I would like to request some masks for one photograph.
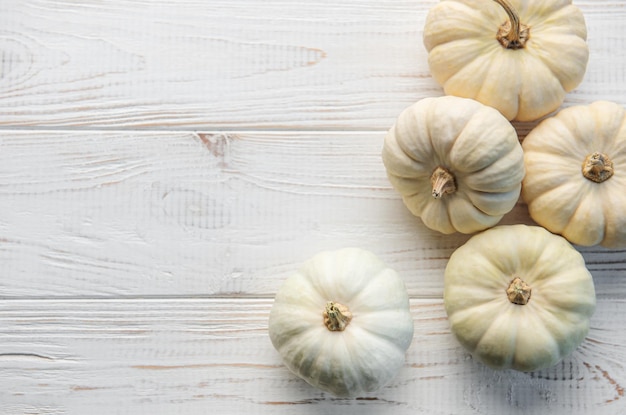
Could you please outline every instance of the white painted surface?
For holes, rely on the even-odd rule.
[[[285,2],[277,1],[140,1],[0,0],[0,414],[219,413],[268,413],[581,414],[621,414],[626,412],[626,317],[626,250],[581,249],[596,283],[598,306],[587,341],[559,366],[536,373],[495,372],[473,361],[451,336],[441,301],[443,268],[450,253],[469,237],[461,235],[444,236],[428,230],[407,212],[386,179],[380,157],[383,135],[402,108],[422,97],[442,93],[429,74],[420,35],[424,19],[434,0],[404,1]],[[273,296],[283,279],[316,251],[353,245],[373,250],[403,276],[411,296],[416,332],[404,369],[387,388],[359,399],[334,399],[308,386],[286,370],[267,337],[267,318]],[[626,9],[621,1],[577,1],[587,18],[591,59],[583,84],[567,97],[566,106],[605,98],[626,105]],[[532,224],[522,202],[502,222]],[[517,124],[521,137],[533,126]]]

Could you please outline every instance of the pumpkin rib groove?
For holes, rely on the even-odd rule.
[[[467,306],[465,306],[461,309],[457,308],[455,311],[451,311],[449,315],[451,318],[456,315],[460,312],[471,314],[477,309],[487,306],[496,308],[500,307],[500,300],[498,299],[481,298],[476,296],[472,296],[463,303],[464,305],[471,300],[474,304]],[[454,302],[455,300],[449,298],[448,302]],[[454,298],[454,295],[451,296]]]
[[[367,325],[362,325],[362,324],[357,327],[363,332],[368,333],[369,336],[374,337],[384,342],[390,349],[399,350],[401,349],[395,341],[393,341],[397,339],[383,335],[367,327]]]
[[[367,362],[363,362],[363,359],[361,359],[360,354],[355,353],[351,353],[349,358],[351,363],[350,366],[355,369],[357,374],[356,379],[359,384],[360,389],[366,392],[370,392],[369,383],[375,383],[374,375],[373,377],[368,363],[372,363],[372,360],[368,359]],[[361,331],[360,335],[364,335]],[[381,365],[382,369],[385,367]],[[387,377],[383,375],[382,378]],[[368,357],[372,356],[370,354]]]
[[[569,181],[565,181],[557,186],[546,190],[542,193],[534,196],[533,200],[526,200],[531,216],[535,221],[543,222],[545,227],[551,231],[561,234],[571,221],[574,215],[576,209],[569,209],[577,206],[579,201],[583,196],[582,192],[572,193],[567,193],[576,200],[565,202],[558,195],[563,193],[563,188],[576,186]],[[545,206],[555,206],[555,203],[558,203],[558,207],[559,217],[549,219],[545,216],[547,212]]]
[[[464,76],[463,74],[459,75],[459,73],[465,70],[470,73],[476,70],[471,68],[485,69],[482,54],[492,54],[497,52],[497,45],[492,45],[480,47],[475,45],[478,39],[460,39],[436,45],[429,53],[429,57],[428,61],[431,66],[440,68],[449,67],[460,66],[459,69],[447,75],[437,74],[433,74],[437,81],[446,90],[453,77],[458,76]],[[455,49],[462,50],[469,54],[474,49],[475,49],[468,58],[464,59],[463,65],[455,64],[448,56],[454,53]],[[473,97],[462,94],[447,94],[450,95],[456,95],[468,98]],[[434,58],[439,58],[439,55],[447,56],[439,62]],[[468,40],[472,40],[468,46],[466,44]]]
[[[493,216],[501,216],[511,211],[513,207],[517,204],[517,200],[513,200],[515,195],[519,196],[521,188],[521,185],[519,185],[511,191],[502,193],[500,192],[487,192],[476,190],[466,193],[468,197],[476,208],[486,215]],[[505,200],[501,202],[503,206],[495,210],[492,206],[496,203],[493,200],[485,204],[489,205],[490,210],[488,211],[480,206],[483,203],[478,201],[479,199],[492,197],[496,197],[501,196]]]
[[[544,351],[551,348],[545,346],[551,345],[552,350],[556,349],[559,353],[551,353],[549,363],[535,364],[530,368],[533,370],[541,369],[556,364],[558,360],[558,356],[563,355],[563,351],[560,344],[556,342],[551,332],[547,327],[544,319],[532,313],[525,313],[525,318],[534,320],[532,325],[533,329],[533,333],[528,333],[528,335],[532,335],[534,339],[542,339],[545,343],[544,347],[540,348]],[[516,342],[516,349],[525,352],[527,348],[526,340],[523,334],[521,335],[517,335]],[[529,365],[523,358],[522,361],[518,361],[516,353],[514,361],[514,369],[525,371]],[[539,329],[544,332],[540,334]]]
[[[573,63],[577,60],[571,57],[571,53],[567,55],[568,60],[563,57],[555,57],[555,53],[564,53],[556,45],[554,51],[547,50],[546,43],[542,43],[542,50],[543,54],[530,47],[528,52],[536,58],[542,65],[546,66],[555,77],[562,87],[565,92],[570,92],[576,88],[582,81],[582,75],[576,76],[570,68],[560,68],[565,63]],[[585,40],[572,34],[557,35],[561,38],[559,42],[554,43],[566,44],[577,43],[585,44]],[[585,58],[579,57],[579,60],[588,60],[588,52]],[[561,63],[560,65],[554,65],[552,61],[557,61]],[[535,44],[539,42],[536,38],[533,42]],[[562,76],[556,76],[557,71]],[[549,52],[548,56],[545,52]]]
[[[474,99],[478,96],[478,92],[483,85],[487,75],[480,76],[481,81],[478,86],[467,81],[467,78],[472,78],[472,76],[467,76],[476,74],[474,66],[478,65],[480,70],[481,69],[488,73],[488,67],[481,61],[486,60],[485,57],[478,53],[476,53],[476,57],[473,59],[457,72],[453,74],[443,83],[443,87],[447,95],[457,95],[465,98]],[[472,92],[470,93],[465,90],[461,93],[452,94],[449,89],[453,87],[456,88],[455,83],[459,85],[464,85],[464,88],[468,88],[472,84]],[[494,49],[483,53],[488,53],[487,57],[498,52]]]
[[[481,337],[480,340],[476,346],[476,350],[480,351],[486,349],[490,352],[495,348],[502,346],[501,341],[506,339],[501,339],[494,341],[491,336],[501,337],[501,325],[506,327],[506,322],[500,322],[503,320],[510,318],[508,310],[503,312],[502,312],[492,319],[487,329]],[[499,365],[504,366],[510,366],[514,358],[514,353],[501,354],[503,361],[499,362]],[[516,339],[517,328],[513,325],[515,329],[515,334],[511,333],[508,337],[509,342],[514,342]],[[480,360],[483,361],[483,356],[480,356]],[[485,362],[489,364],[492,362]]]
[[[300,374],[304,369],[310,367],[313,362],[311,361],[317,358],[317,354],[310,356],[312,350],[321,350],[322,336],[314,336],[311,331],[309,331],[298,336],[295,336],[282,346],[280,350],[286,350],[294,349],[299,351],[298,355],[302,355],[299,360],[289,363],[289,368],[296,373]],[[308,356],[308,364],[303,361],[304,356]]]
[[[523,163],[523,153],[520,146],[512,146],[508,153],[501,155],[490,164],[477,171],[467,173],[466,176],[474,178],[481,175],[494,176],[503,175],[510,172],[510,170],[507,165],[510,159],[519,159],[520,163]],[[517,172],[517,176],[513,176],[512,182],[510,186],[511,189],[517,187],[517,185],[521,183],[524,175],[524,169]],[[477,187],[473,187],[468,184],[468,187],[475,191],[488,192]],[[506,188],[500,189],[490,193],[498,192],[497,193],[507,192]],[[495,167],[500,167],[499,172]],[[465,180],[466,185],[468,180]],[[504,165],[501,168],[500,165]]]
[[[562,231],[563,235],[568,235],[572,232],[579,233],[573,229],[585,228],[584,232],[586,244],[595,245],[599,244],[603,240],[606,233],[606,222],[604,218],[604,209],[597,210],[594,216],[601,220],[601,232],[598,227],[599,221],[591,224],[589,220],[581,220],[578,214],[584,210],[588,210],[588,205],[594,205],[597,203],[593,203],[586,200],[592,197],[581,193],[581,197],[576,205],[576,208],[570,217],[566,226]],[[598,230],[597,235],[592,241],[590,238],[591,232],[593,229]],[[582,216],[586,216],[583,211]],[[593,225],[591,230],[589,225]]]
[[[306,304],[310,304],[321,303],[325,300],[324,295],[312,281],[299,271],[292,276],[293,279],[297,279],[298,284],[305,284],[306,288],[305,292],[309,295],[306,296],[307,303],[303,303],[303,299],[301,295],[296,298],[289,297],[289,301],[287,301],[287,298],[281,298],[282,305],[290,304],[296,307],[301,307]]]

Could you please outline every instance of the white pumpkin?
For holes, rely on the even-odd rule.
[[[527,172],[522,189],[522,198],[527,203],[531,217],[539,224],[551,231],[562,235],[574,244],[588,246],[599,244],[611,248],[626,247],[626,201],[624,194],[626,187],[626,111],[621,105],[605,101],[600,101],[587,105],[572,106],[561,111],[555,116],[544,120],[527,135],[522,144]]]
[[[396,272],[387,266],[372,253],[358,248],[346,248],[341,250],[321,252],[305,263],[302,269],[287,279],[277,293],[269,317],[269,333],[271,341],[290,370],[313,386],[339,397],[351,397],[379,389],[393,378],[404,363],[406,351],[413,337],[413,323],[409,308],[409,299],[403,282]]]
[[[444,292],[444,303],[452,331],[461,343],[480,361],[494,368],[532,371],[554,365],[577,348],[588,333],[590,317],[593,313],[596,301],[593,280],[580,253],[562,237],[551,233],[539,226],[511,225],[492,228],[474,236],[453,253],[445,269]]]
[[[587,30],[582,12],[567,0],[443,0],[429,11],[425,24],[423,39],[428,53],[428,62],[434,79],[442,85],[446,94],[472,98],[498,109],[509,120],[529,121],[537,119],[557,109],[564,100],[565,94],[579,85],[585,74],[589,53],[586,41]]]
[[[518,202],[524,172],[523,153],[514,127],[497,111],[474,100],[450,96],[424,98],[403,111],[385,137],[382,156],[389,180],[402,197],[404,204],[416,216],[420,217],[427,227],[446,234],[456,232],[471,233],[495,226]]]

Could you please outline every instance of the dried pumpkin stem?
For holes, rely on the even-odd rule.
[[[582,174],[587,179],[597,183],[601,183],[609,179],[614,174],[613,163],[607,155],[599,152],[594,152],[586,157],[582,166]]]
[[[454,175],[450,171],[444,167],[438,166],[433,172],[431,176],[432,195],[435,199],[439,199],[446,194],[450,194],[455,192],[457,188]]]
[[[503,23],[499,28],[496,37],[503,47],[510,49],[518,49],[523,48],[530,35],[528,26],[520,22],[518,14],[508,0],[493,0],[496,2],[503,8],[508,16],[508,20]]]
[[[519,305],[523,305],[527,304],[531,296],[531,287],[524,282],[521,278],[515,277],[511,282],[509,286],[506,291],[507,297],[511,303]]]
[[[329,301],[326,305],[323,313],[324,325],[331,331],[343,331],[347,326],[350,322],[352,318],[352,314],[347,307],[341,304],[335,302]]]

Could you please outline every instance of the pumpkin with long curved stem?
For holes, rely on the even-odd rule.
[[[581,11],[568,0],[442,0],[429,11],[425,24],[423,38],[428,53],[428,61],[433,78],[443,86],[445,94],[471,98],[498,109],[508,120],[530,121],[535,120],[556,110],[563,102],[566,94],[580,84],[586,71],[589,53],[586,41],[587,32],[584,17]]]

